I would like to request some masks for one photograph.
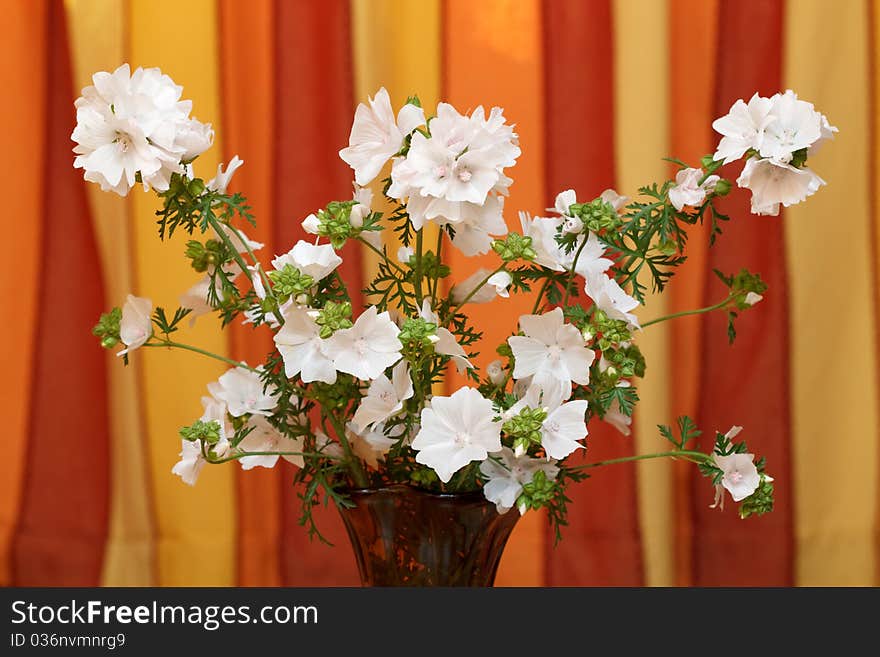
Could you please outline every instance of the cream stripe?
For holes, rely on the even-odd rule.
[[[668,177],[668,165],[660,158],[667,157],[669,141],[668,119],[667,0],[615,0],[613,4],[614,42],[615,144],[616,178],[619,192],[633,197],[638,187]],[[640,527],[645,565],[645,584],[654,586],[674,584],[673,548],[671,513],[673,501],[671,467],[667,461],[640,462],[637,472]],[[660,444],[656,424],[669,422],[669,378],[668,329],[661,324],[649,328],[636,338],[648,364],[645,381],[637,382],[641,399],[635,418],[636,449],[640,452],[656,451]],[[646,307],[639,309],[639,316],[646,319],[665,314],[666,300],[659,296],[651,296]]]
[[[878,464],[877,383],[875,367],[874,296],[870,223],[872,219],[869,192],[869,157],[868,34],[866,2],[855,0],[835,4],[832,12],[823,0],[801,0],[787,5],[785,19],[784,83],[827,115],[841,134],[809,163],[829,183],[806,203],[785,211],[790,300],[793,463],[795,472],[796,574],[798,585],[862,585],[873,583]]]

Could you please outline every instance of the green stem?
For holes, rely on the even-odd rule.
[[[256,265],[260,265],[259,261],[243,233],[229,223],[229,228],[233,231],[245,247],[246,250],[249,256]],[[267,275],[263,270],[262,266],[258,266],[258,271],[264,284],[265,289],[267,294],[271,296],[277,302],[271,282]]]
[[[571,267],[566,285],[565,294],[561,305],[563,308],[567,306],[575,273],[577,263],[582,252],[588,241],[589,235],[585,233],[584,238],[576,253]]]
[[[438,232],[436,246],[436,256],[438,265],[442,263],[441,255],[443,240],[443,234],[444,232],[443,227],[438,227]],[[433,281],[433,286],[431,293],[433,299],[437,299],[437,289],[439,285],[439,277],[435,277]]]
[[[676,318],[685,316],[701,314],[721,309],[727,306],[729,302],[736,298],[736,295],[731,295],[722,301],[713,305],[693,310],[687,310],[656,318],[642,324],[642,328],[658,323]]]
[[[479,284],[475,286],[463,300],[450,310],[449,317],[454,317],[458,310],[464,305],[483,287],[488,283],[489,279],[497,273],[506,270],[503,263],[498,268],[487,275]]]
[[[345,429],[341,422],[331,413],[325,411],[325,416],[329,419],[334,428],[345,453],[346,459],[350,466],[352,477],[356,485],[360,488],[364,488],[368,487],[368,481],[360,460],[355,456],[345,433]]]
[[[687,450],[675,450],[677,451],[662,452],[610,459],[576,466],[569,469],[574,471],[587,469],[609,465],[652,459],[663,458],[683,458],[697,462],[707,461],[710,457],[702,452]]]
[[[160,338],[155,338],[158,342],[150,342],[146,343],[141,347],[164,347],[181,349],[197,353],[217,360],[228,364],[235,367],[249,370],[253,372],[258,372],[258,370],[243,363],[205,350],[198,347],[186,344],[174,342],[169,340],[163,340]]]
[[[541,307],[542,303],[542,299],[545,293],[551,282],[551,279],[547,278],[544,282],[538,293],[535,303],[532,310],[532,314],[536,314]]]
[[[395,270],[403,276],[406,272],[398,265],[391,260],[384,251],[380,250],[361,237],[359,235],[356,239],[368,248],[374,252],[381,258],[382,258],[389,267]]]
[[[422,292],[423,236],[423,229],[419,229],[416,233],[416,258],[414,276],[414,292],[416,296],[417,304],[417,308],[421,307],[423,297]]]
[[[339,457],[335,457],[330,455],[319,452],[301,452],[279,451],[257,451],[253,452],[244,452],[240,453],[220,459],[205,458],[210,464],[220,464],[252,456],[291,456],[318,457],[333,460],[339,460]]]

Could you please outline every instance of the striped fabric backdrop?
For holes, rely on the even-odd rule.
[[[219,141],[199,161],[205,173],[237,153],[246,161],[234,184],[249,196],[259,221],[255,237],[277,254],[302,235],[299,222],[308,212],[351,193],[351,171],[338,159],[356,104],[384,84],[397,104],[414,92],[430,107],[443,97],[465,111],[479,104],[504,106],[524,148],[507,208],[539,212],[568,186],[590,199],[609,186],[631,195],[640,184],[669,176],[668,154],[693,162],[716,145],[709,124],[739,97],[793,88],[839,125],[839,138],[816,157],[816,168],[830,183],[813,198],[778,218],[750,216],[745,194],[731,193],[726,208],[734,217],[716,249],[705,248],[705,234],[692,235],[689,261],[662,298],[651,298],[643,318],[698,306],[723,295],[710,270],[748,266],[771,284],[765,300],[740,320],[737,344],[727,347],[722,316],[703,316],[645,331],[639,341],[650,363],[632,438],[593,425],[587,450],[591,460],[649,450],[660,444],[655,425],[689,412],[707,429],[743,424],[754,451],[767,456],[779,496],[775,513],[743,523],[733,512],[710,511],[711,489],[690,466],[655,462],[604,469],[575,489],[566,539],[554,549],[542,514],[529,514],[516,528],[497,580],[502,585],[876,585],[880,555],[878,500],[877,262],[880,131],[877,112],[880,12],[873,0],[714,0],[186,0],[4,0],[0,58],[7,229],[6,275],[1,277],[0,361],[8,371],[0,380],[7,421],[0,470],[0,585],[348,585],[358,582],[355,565],[335,510],[321,519],[337,548],[309,542],[298,525],[290,469],[243,472],[232,466],[207,468],[194,489],[169,473],[179,451],[177,428],[199,413],[199,396],[220,368],[183,352],[136,354],[126,369],[89,334],[98,314],[133,292],[170,306],[197,277],[181,256],[181,242],[161,243],[154,232],[155,197],[137,192],[123,200],[86,185],[72,165],[73,100],[94,72],[119,65],[159,66],[185,88],[199,119],[214,123]],[[201,318],[190,341],[253,362],[268,350],[270,335],[236,327],[222,334],[210,318]],[[495,345],[531,303],[523,299],[472,310]],[[375,265],[367,254],[344,252],[346,277],[356,289]],[[459,281],[482,263],[453,251],[450,262]]]

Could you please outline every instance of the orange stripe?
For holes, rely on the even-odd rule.
[[[695,167],[701,156],[714,150],[715,145],[710,126],[714,116],[715,63],[718,0],[669,0],[671,153]],[[695,416],[698,400],[702,324],[698,316],[678,319],[671,327],[671,380],[677,382],[671,389],[672,416],[686,415]],[[679,269],[669,289],[669,313],[699,307],[703,302],[708,246],[708,227],[697,225],[690,229],[686,263]],[[677,585],[687,585],[692,582],[691,553],[693,527],[690,516],[686,511],[690,504],[690,483],[693,465],[676,461],[673,465],[675,476],[675,564]]]
[[[515,181],[505,205],[509,229],[520,231],[515,209],[525,209],[537,214],[549,204],[544,186],[543,91],[543,66],[540,4],[535,0],[510,0],[476,3],[465,0],[449,0],[444,6],[444,54],[445,98],[463,112],[478,106],[502,106],[509,121],[515,123],[523,153],[515,167],[509,172]],[[544,583],[544,514],[527,514],[519,523],[508,545],[497,578],[497,585],[540,585]],[[478,366],[482,368],[493,358],[495,348],[514,330],[519,315],[530,312],[532,302],[525,294],[483,306],[473,305],[467,308],[472,324],[484,332]],[[496,268],[499,259],[493,254],[467,259],[447,244],[448,261],[456,280],[462,280],[478,267]],[[465,378],[450,371],[449,385],[452,390],[466,384]]]
[[[220,44],[223,114],[222,126],[225,163],[237,153],[246,163],[236,174],[231,187],[246,193],[257,221],[257,227],[243,226],[250,238],[266,244],[261,253],[263,263],[275,252],[273,244],[273,155],[274,65],[272,43],[273,4],[271,0],[254,0],[246,4],[233,0],[220,0]],[[257,468],[251,471],[238,473],[239,522],[238,527],[238,583],[243,586],[276,586],[280,584],[280,550],[281,477],[280,470]],[[273,346],[271,335],[265,327],[255,331],[252,327],[234,324],[230,327],[230,345],[233,357],[251,363],[262,362]]]
[[[12,535],[18,518],[28,432],[27,424],[31,385],[32,353],[36,322],[36,304],[38,294],[44,161],[46,81],[43,75],[35,74],[46,69],[46,2],[16,2],[6,5],[4,35],[0,42],[0,80],[8,98],[0,106],[0,117],[4,125],[16,127],[2,132],[3,152],[16,154],[14,158],[5,158],[2,173],[4,182],[13,193],[6,197],[8,216],[16,218],[15,248],[6,250],[5,256],[12,275],[0,277],[0,293],[16,317],[5,316],[0,325],[0,361],[4,364],[5,376],[0,379],[0,394],[7,402],[5,412],[4,458],[0,460],[0,587],[11,583],[10,552]]]

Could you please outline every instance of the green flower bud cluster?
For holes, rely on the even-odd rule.
[[[308,293],[315,282],[311,276],[304,274],[290,264],[285,264],[282,270],[275,270],[268,272],[268,277],[272,280],[275,296],[282,302],[291,297],[295,299],[299,296]]]
[[[101,315],[97,324],[93,327],[92,331],[93,335],[101,338],[101,346],[108,349],[117,345],[120,340],[120,325],[122,314],[120,307],[115,307],[110,311]]]
[[[772,511],[774,506],[774,501],[773,496],[774,488],[772,483],[763,473],[761,476],[761,482],[755,492],[744,500],[742,502],[739,509],[740,517],[744,519],[752,515],[762,515]]]
[[[497,239],[492,244],[492,248],[504,262],[510,262],[516,260],[532,261],[537,257],[537,253],[532,246],[532,238],[515,233],[510,233],[503,239]]]
[[[587,203],[579,204],[578,203],[570,205],[569,212],[574,216],[580,218],[584,226],[584,228],[592,232],[598,232],[602,230],[614,231],[621,225],[622,220],[612,205],[599,197]]]
[[[639,377],[644,377],[645,371],[645,359],[639,348],[633,344],[629,344],[626,346],[617,346],[603,351],[603,355],[615,370],[617,377],[630,378],[634,376]]]
[[[209,267],[221,266],[229,260],[228,250],[225,246],[222,241],[215,239],[209,239],[203,244],[196,240],[189,240],[186,245],[185,256],[191,260],[191,265],[194,270],[200,273],[207,271]]]
[[[421,263],[421,269],[425,276],[429,278],[436,278],[441,279],[449,276],[451,271],[448,265],[443,264],[437,256],[432,251],[428,251],[423,255]],[[412,255],[407,263],[411,267],[413,267],[415,255]]]
[[[182,427],[178,432],[182,439],[192,442],[200,440],[207,444],[215,444],[219,441],[220,437],[221,428],[218,422],[214,420],[207,422],[202,420],[198,420],[190,425]]]
[[[309,385],[309,397],[313,398],[326,412],[334,412],[346,409],[352,400],[359,398],[360,394],[356,380],[349,375],[339,373],[336,383],[332,384],[321,382],[314,382]]]
[[[732,185],[730,181],[724,178],[720,178],[716,183],[714,187],[713,193],[717,196],[726,196],[732,190]]]
[[[337,330],[350,328],[352,325],[351,319],[352,313],[352,307],[350,302],[344,302],[340,303],[328,301],[320,311],[316,320],[316,324],[320,327],[319,334],[322,339],[327,339]]]
[[[410,479],[412,483],[418,486],[429,488],[437,486],[439,483],[439,479],[436,473],[431,468],[420,468],[410,472]]]
[[[548,478],[543,470],[538,470],[534,475],[531,481],[523,485],[523,489],[516,501],[516,505],[521,513],[528,509],[537,510],[551,504],[556,494],[556,483]]]
[[[535,409],[526,406],[515,416],[506,421],[502,426],[502,430],[509,437],[513,439],[513,448],[518,453],[525,453],[531,445],[539,445],[541,441],[541,430],[543,421],[547,418],[547,411],[541,408]]]
[[[603,353],[609,350],[614,346],[624,342],[628,342],[632,340],[632,333],[625,321],[609,318],[605,312],[597,308],[591,317],[587,329],[596,339],[596,345]]]
[[[409,359],[416,360],[418,356],[428,349],[433,350],[433,345],[436,341],[437,329],[437,325],[420,318],[412,318],[406,320],[401,328],[398,338],[403,346],[403,355]]]
[[[357,202],[353,200],[348,201],[334,201],[328,204],[326,208],[317,212],[317,217],[319,221],[318,234],[327,238],[335,249],[341,248],[347,240],[356,234],[357,230],[352,226],[350,217],[352,208]]]
[[[758,274],[754,274],[743,268],[739,273],[730,276],[726,276],[716,270],[716,273],[719,277],[728,287],[731,295],[735,297],[734,302],[737,308],[741,310],[749,308],[753,303],[746,300],[750,292],[753,295],[762,295],[767,289],[766,283],[762,280]]]

